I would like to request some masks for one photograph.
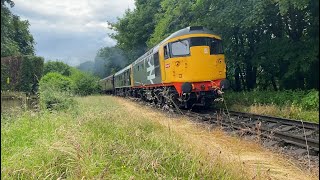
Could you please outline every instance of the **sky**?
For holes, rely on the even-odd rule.
[[[30,31],[34,38],[36,43],[35,47],[37,56],[41,56],[45,58],[45,60],[60,60],[72,66],[76,66],[85,61],[93,61],[98,50],[103,47],[116,45],[116,41],[110,38],[107,34],[114,32],[108,28],[107,21],[116,23],[117,17],[122,17],[126,9],[134,9],[134,0],[48,0],[14,0],[15,6],[11,9],[13,13],[20,16],[24,20],[28,20],[30,24]]]

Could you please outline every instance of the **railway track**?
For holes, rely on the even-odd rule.
[[[201,112],[188,111],[182,110],[183,114],[195,118],[215,124],[220,126],[227,127],[231,128],[241,134],[251,134],[271,140],[270,144],[282,144],[285,146],[295,146],[306,150],[315,155],[319,155],[319,124],[315,123],[298,121],[298,120],[287,119],[275,117],[259,115],[247,113],[231,111],[209,112],[211,111]]]
[[[276,117],[247,113],[232,111],[221,110],[217,111],[209,110],[185,110],[179,109],[174,106],[168,107],[168,106],[164,109],[180,114],[180,113],[186,116],[217,126],[223,127],[238,134],[243,135],[253,135],[259,138],[263,138],[269,140],[268,142],[269,146],[277,145],[285,147],[292,147],[296,149],[298,153],[307,153],[315,156],[319,156],[319,124],[315,123],[301,121]],[[165,107],[160,107],[156,105],[148,103],[150,105],[162,109]],[[140,101],[140,99],[136,98],[130,98],[131,100]],[[148,102],[143,101],[144,104]]]

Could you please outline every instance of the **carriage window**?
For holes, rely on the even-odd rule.
[[[186,38],[185,40],[180,40],[172,43],[171,46],[171,52],[173,56],[185,56],[190,54],[189,46],[189,42]]]

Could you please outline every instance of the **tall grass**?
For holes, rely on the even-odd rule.
[[[71,111],[51,112],[43,111],[39,113],[27,112],[17,117],[1,117],[1,179],[55,179],[59,178],[72,179],[188,179],[245,179],[244,175],[227,168],[223,163],[208,164],[205,159],[193,152],[189,147],[184,145],[181,139],[173,134],[168,133],[168,129],[139,115],[132,117],[128,111],[108,97],[97,96],[93,97],[77,98],[78,106]]]
[[[224,97],[229,108],[233,110],[242,111],[260,114],[289,118],[306,120],[307,121],[319,122],[319,91],[315,90],[305,91],[290,91],[259,91],[243,92],[239,92],[225,91]]]

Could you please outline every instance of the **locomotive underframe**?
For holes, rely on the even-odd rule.
[[[160,106],[169,105],[181,108],[191,109],[194,106],[201,106],[206,108],[210,107],[215,100],[221,97],[218,89],[207,91],[201,91],[179,94],[174,86],[167,86],[163,87],[152,87],[142,88],[128,87],[116,88],[113,93],[118,96],[139,98],[145,101],[152,102]]]

